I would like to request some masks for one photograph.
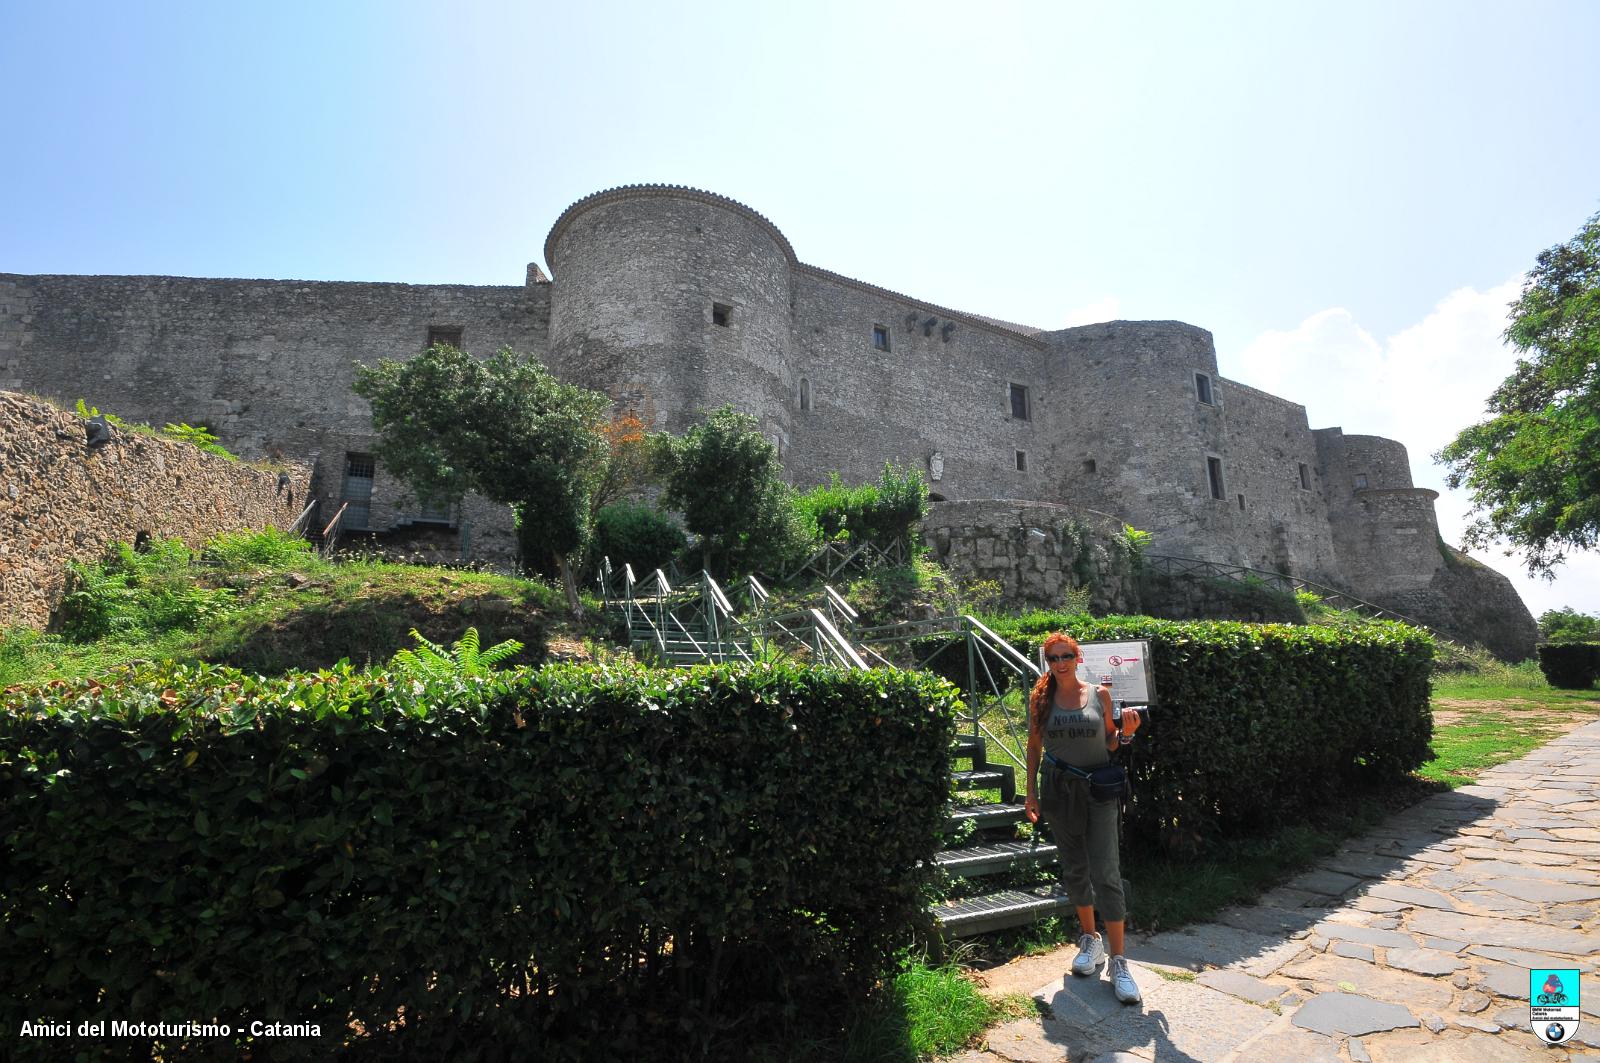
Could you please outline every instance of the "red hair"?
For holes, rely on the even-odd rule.
[[[1043,673],[1033,686],[1028,699],[1030,735],[1042,735],[1044,720],[1048,712],[1056,681],[1054,675],[1047,662]],[[1046,635],[1041,645],[1041,651],[1046,654],[1050,652],[1049,648],[1052,644],[1061,643],[1067,645],[1081,661],[1081,652],[1078,642],[1071,636],[1063,632],[1053,632]]]

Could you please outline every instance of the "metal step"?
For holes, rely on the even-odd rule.
[[[1006,890],[936,905],[932,908],[934,916],[946,936],[970,936],[1025,924],[1053,915],[1066,915],[1074,910],[1069,897],[1052,895],[1046,886],[1030,891]]]
[[[1001,803],[1008,803],[1015,797],[1015,772],[1006,766],[990,766],[980,770],[952,771],[953,789],[958,792],[968,792],[980,790],[998,789],[1001,793]]]
[[[986,747],[983,739],[969,735],[958,737],[952,747],[952,757],[973,759],[975,765],[983,763],[986,757]]]
[[[1019,804],[976,804],[956,807],[950,812],[947,821],[950,826],[957,826],[969,822],[973,823],[978,831],[1015,824],[1024,821],[1025,817],[1024,807]]]
[[[936,863],[942,869],[952,874],[970,878],[1023,867],[1049,863],[1057,857],[1057,847],[1051,842],[1003,841],[941,851],[936,856]]]

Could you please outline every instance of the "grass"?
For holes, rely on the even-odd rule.
[[[1436,756],[1418,770],[1422,778],[1454,788],[1471,783],[1483,770],[1518,758],[1565,732],[1572,726],[1600,716],[1600,691],[1564,690],[1550,687],[1533,661],[1510,665],[1492,661],[1477,661],[1473,671],[1447,673],[1434,679],[1435,730],[1432,745]]]
[[[568,621],[561,591],[544,583],[510,576],[371,561],[334,562],[310,552],[301,541],[277,533],[218,537],[197,558],[175,540],[157,545],[146,555],[121,546],[98,565],[78,565],[49,634],[16,627],[0,632],[0,687],[102,673],[119,664],[144,659],[217,662],[264,674],[325,666],[345,658],[358,665],[385,663],[398,649],[413,646],[412,627],[437,643],[451,643],[470,625],[478,628],[486,646],[513,637],[527,646],[519,664],[539,661],[551,632],[570,633],[574,640],[605,634],[597,608],[582,625]]]

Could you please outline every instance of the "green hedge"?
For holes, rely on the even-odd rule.
[[[1540,669],[1551,686],[1563,689],[1586,690],[1593,686],[1600,677],[1600,645],[1580,643],[1544,644],[1537,647]]]
[[[23,1019],[318,1022],[322,1039],[256,1043],[274,1058],[326,1058],[344,1041],[349,1055],[379,1058],[664,1058],[791,1022],[819,1030],[890,971],[893,952],[923,913],[922,893],[948,801],[954,691],[926,674],[770,667],[662,672],[555,667],[451,684],[434,698],[394,694],[385,677],[339,671],[268,681],[217,668],[167,666],[8,694],[0,729],[0,1017],[11,1038]],[[177,1039],[160,1051],[237,1058],[227,1042]],[[101,1040],[94,1053],[149,1058],[151,1042]],[[62,1045],[13,1040],[14,1050],[58,1059]]]
[[[1384,621],[1344,630],[1324,626],[1258,625],[1227,621],[1171,621],[1140,617],[1089,618],[1081,615],[1036,613],[990,625],[1033,661],[1043,635],[1061,629],[1082,641],[1148,640],[1158,703],[1129,753],[1136,791],[1127,825],[1127,837],[1136,843],[1159,843],[1171,852],[1195,851],[1216,834],[1252,831],[1316,809],[1343,788],[1372,780],[1390,780],[1416,769],[1431,756],[1430,664],[1435,644],[1425,630]],[[934,660],[933,669],[963,687],[966,683],[965,649],[956,645]]]

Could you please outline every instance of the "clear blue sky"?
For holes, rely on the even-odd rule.
[[[731,195],[770,216],[806,261],[950,306],[1048,328],[1110,317],[1181,319],[1213,330],[1224,374],[1308,404],[1313,425],[1397,436],[1408,443],[1419,483],[1439,485],[1427,453],[1480,413],[1482,399],[1513,362],[1498,341],[1505,303],[1538,250],[1570,237],[1600,205],[1600,3],[869,3],[28,3],[0,0],[0,70],[7,158],[0,174],[0,270],[517,284],[558,213],[575,198],[618,183],[675,181]],[[1533,611],[1564,604],[1600,613],[1600,558],[1573,563],[1553,587],[1518,581]],[[1440,499],[1447,538],[1460,529],[1460,500]]]

